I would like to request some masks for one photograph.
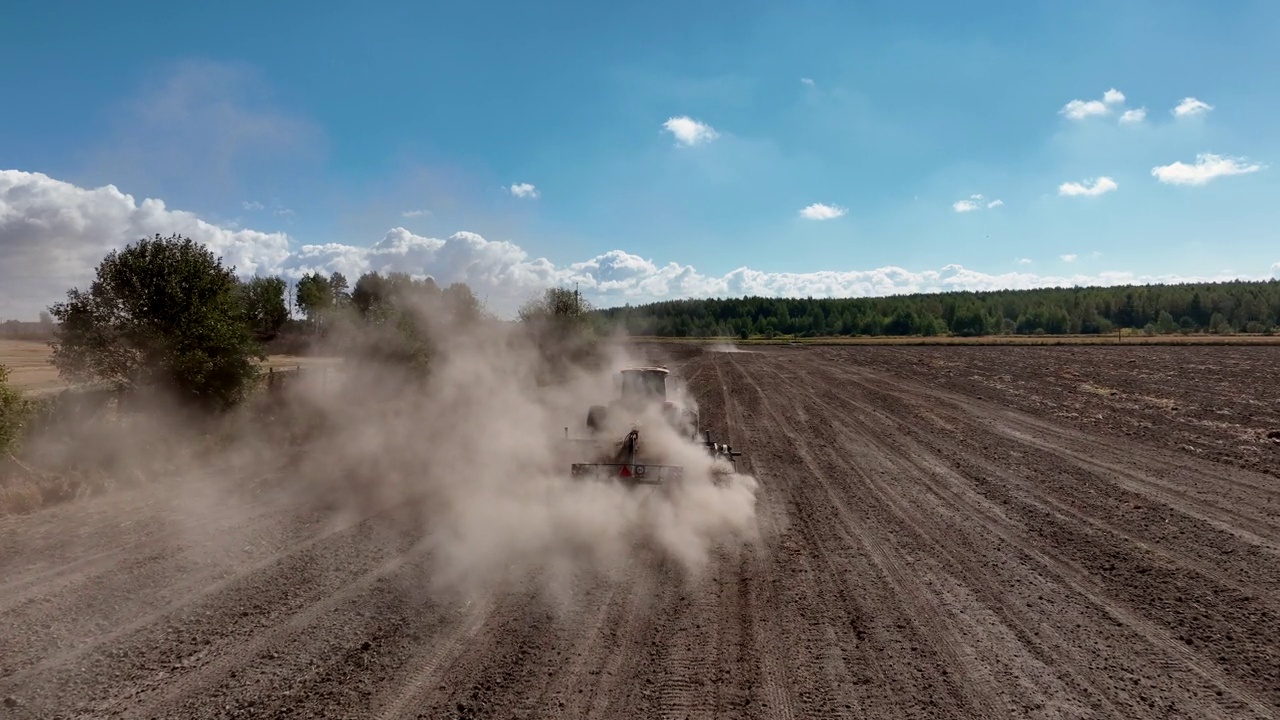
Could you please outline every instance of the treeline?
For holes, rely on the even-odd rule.
[[[961,292],[839,299],[745,297],[733,299],[680,300],[597,310],[597,322],[608,325],[620,324],[632,335],[675,337],[872,336],[975,336],[1005,334],[1104,334],[1127,328],[1153,335],[1181,333],[1272,333],[1280,320],[1280,280],[1254,282],[1063,288],[982,292]]]

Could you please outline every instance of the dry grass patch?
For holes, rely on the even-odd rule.
[[[52,350],[46,342],[23,340],[0,339],[0,364],[10,368],[9,385],[30,396],[42,395],[65,389],[69,385],[59,377],[57,370],[51,363]],[[270,355],[261,365],[265,369],[282,370],[336,368],[342,365],[341,358],[303,356],[283,354]]]

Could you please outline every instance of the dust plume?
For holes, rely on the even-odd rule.
[[[411,534],[428,571],[422,582],[424,591],[459,599],[518,585],[537,588],[554,600],[563,600],[574,578],[636,579],[638,573],[670,572],[695,580],[714,556],[756,541],[756,482],[665,421],[660,405],[633,418],[611,418],[597,446],[575,440],[585,436],[588,409],[617,397],[616,373],[625,366],[646,365],[613,337],[584,342],[539,326],[443,312],[438,304],[412,308],[417,344],[404,353],[395,330],[371,329],[367,323],[335,324],[326,335],[327,350],[346,358],[322,374],[302,374],[227,416],[209,420],[157,399],[112,421],[71,423],[30,446],[36,464],[102,479],[92,492],[135,490],[164,500],[148,503],[153,543],[171,546],[196,564],[249,558],[275,518],[317,532],[309,517],[336,531],[360,524],[386,536]],[[683,466],[683,479],[659,487],[571,478],[571,463],[598,462],[636,426],[648,463]],[[696,410],[696,403],[682,384],[668,387],[668,399]]]
[[[578,480],[569,476],[571,463],[601,461],[598,450],[573,440],[586,434],[587,409],[616,397],[615,374],[625,366],[646,364],[628,356],[624,344],[606,340],[581,359],[536,329],[488,320],[461,323],[424,311],[424,324],[433,349],[425,381],[351,364],[322,391],[313,384],[298,389],[292,403],[305,406],[319,429],[294,462],[304,476],[320,479],[338,512],[360,515],[389,505],[418,511],[433,572],[427,582],[433,591],[469,595],[509,583],[533,581],[555,596],[568,579],[585,573],[618,579],[658,563],[679,568],[687,577],[696,578],[719,547],[738,547],[755,539],[755,482],[665,422],[659,407],[636,417],[647,456],[685,469],[682,482],[658,487]],[[606,428],[603,444],[622,440],[633,424],[617,421]],[[668,399],[696,408],[685,387],[668,386]]]
[[[707,350],[711,352],[724,353],[750,353],[756,351],[742,349],[741,347],[731,343],[718,343],[708,347]]]

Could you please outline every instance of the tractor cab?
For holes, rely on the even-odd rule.
[[[667,376],[670,372],[664,367],[634,367],[621,370],[621,402],[630,408],[641,409],[649,405],[664,403],[667,399]]]
[[[619,392],[618,396],[606,406],[598,405],[590,408],[587,419],[587,428],[594,433],[604,428],[606,417],[614,418],[616,422],[630,422],[630,419],[642,416],[656,408],[666,420],[683,435],[693,436],[697,428],[697,416],[695,411],[681,406],[670,397],[668,383],[669,369],[658,366],[627,367],[618,373],[615,384]]]

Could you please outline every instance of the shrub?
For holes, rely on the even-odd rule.
[[[0,458],[14,452],[22,437],[31,409],[31,405],[20,392],[8,384],[8,368],[0,364]]]

